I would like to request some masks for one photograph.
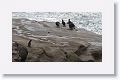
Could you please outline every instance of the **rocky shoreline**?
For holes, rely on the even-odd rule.
[[[102,35],[99,35],[81,28],[73,30],[69,30],[68,25],[65,26],[67,27],[62,27],[62,24],[60,24],[60,28],[57,28],[54,22],[38,21],[26,19],[22,18],[18,19],[13,18],[12,21],[12,61],[15,62],[22,62],[19,54],[22,54],[22,56],[25,56],[26,54],[27,53],[27,56],[25,62],[102,62]],[[31,47],[28,47],[28,44],[29,40],[32,40],[31,45]],[[26,52],[23,50],[27,50],[28,52],[28,53]],[[17,42],[17,47],[16,45]]]

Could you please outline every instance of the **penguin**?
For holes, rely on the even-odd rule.
[[[28,47],[31,47],[31,41],[33,40],[29,40],[28,45]]]
[[[55,23],[58,28],[60,26],[60,22],[57,22]]]
[[[75,27],[74,23],[70,21],[70,18],[67,23],[68,25],[69,23],[69,27],[71,31],[72,30],[76,28]]]
[[[72,23],[69,18],[67,24]]]
[[[66,27],[66,24],[62,18],[62,21],[63,27]]]

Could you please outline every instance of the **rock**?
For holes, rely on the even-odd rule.
[[[25,19],[13,19],[12,24],[12,38],[13,42],[12,47],[12,61],[15,62],[19,62],[23,61],[30,62],[101,62],[102,60],[102,44],[101,46],[102,40],[102,36],[86,30],[81,28],[76,30],[69,30],[69,26],[67,23],[65,28],[62,24],[59,24],[59,27],[61,28],[57,28],[55,22],[40,21],[36,21]],[[32,43],[31,47],[28,47],[28,41],[32,39]],[[15,44],[16,41],[19,44]]]
[[[44,47],[45,53],[45,55],[49,57],[50,59],[51,57],[51,60],[56,62],[60,61],[64,61],[65,55],[64,56],[64,51],[62,50],[58,47]]]
[[[91,54],[94,58],[95,60],[99,60],[102,59],[102,50],[94,50],[96,51],[92,51]]]
[[[66,62],[81,62],[81,59],[74,53],[66,53]]]
[[[75,52],[75,54],[77,54],[79,56],[83,54],[85,54],[85,53],[87,50],[88,46],[83,45],[81,44]]]
[[[17,61],[25,62],[28,54],[28,52],[27,48],[20,44],[16,42],[14,43],[13,44],[14,47],[12,55],[15,56],[14,60]],[[16,53],[13,52],[17,51],[16,52]]]
[[[82,55],[78,57],[82,60],[80,61],[87,62],[94,62],[95,61],[93,57],[90,55],[84,54],[86,55]]]

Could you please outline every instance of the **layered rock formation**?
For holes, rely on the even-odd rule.
[[[70,30],[67,24],[65,28],[61,23],[59,28],[57,27],[56,26],[55,22],[38,21],[26,19],[20,18],[22,19],[12,19],[12,57],[12,61],[15,62],[21,62],[22,56],[21,58],[19,54],[23,54],[25,56],[26,52],[22,51],[21,53],[17,46],[15,46],[15,42],[16,43],[23,48],[22,49],[29,51],[26,59],[25,62],[101,62],[102,60],[102,36],[86,30],[81,28],[73,30]],[[28,44],[29,40],[33,40],[31,42],[31,47],[28,47]]]

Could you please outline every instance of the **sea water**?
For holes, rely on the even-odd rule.
[[[66,23],[68,20],[69,19],[74,23],[77,28],[83,28],[87,30],[91,31],[97,34],[100,34],[101,36],[102,32],[102,13],[100,12],[13,12],[12,15],[13,18],[26,18],[32,20],[43,21],[54,22],[58,21],[61,22],[62,18]]]

